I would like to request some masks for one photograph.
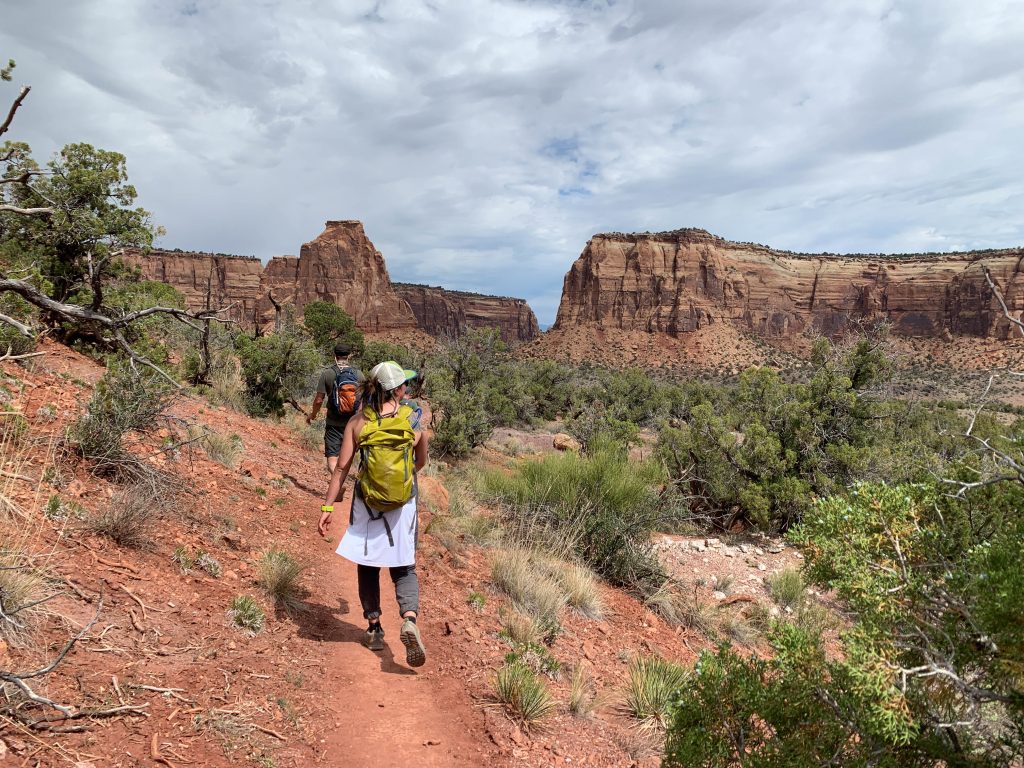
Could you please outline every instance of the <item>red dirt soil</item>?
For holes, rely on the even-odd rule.
[[[109,505],[116,488],[63,446],[65,430],[79,416],[103,367],[57,344],[44,343],[45,355],[24,364],[2,363],[3,410],[21,413],[29,423],[28,448],[3,467],[20,478],[0,481],[0,489],[23,513],[6,517],[2,534],[28,551],[58,593],[25,646],[4,648],[3,669],[36,669],[93,616],[103,595],[98,620],[52,674],[35,680],[36,691],[78,709],[137,705],[140,711],[111,718],[72,721],[82,732],[33,731],[12,720],[0,720],[0,738],[14,764],[104,766],[461,766],[494,765],[653,766],[658,764],[659,739],[638,729],[621,708],[628,658],[637,653],[654,653],[688,665],[712,642],[692,631],[671,627],[629,595],[601,585],[606,617],[597,622],[567,611],[550,653],[566,668],[589,667],[598,703],[590,717],[577,718],[567,712],[569,674],[547,682],[560,708],[539,727],[527,731],[512,722],[493,698],[493,678],[510,647],[499,637],[501,597],[491,587],[487,550],[430,535],[430,519],[447,513],[447,491],[433,469],[424,474],[418,567],[422,590],[421,628],[428,651],[427,665],[415,671],[406,666],[390,579],[382,574],[387,649],[378,655],[360,645],[364,626],[355,585],[355,567],[332,552],[348,516],[338,512],[329,542],[316,535],[316,520],[327,478],[322,456],[310,444],[298,416],[279,423],[252,419],[194,396],[182,396],[171,410],[177,420],[152,435],[147,461],[176,475],[186,488],[154,522],[148,548],[127,549],[93,533],[86,520]],[[256,584],[258,560],[270,548],[284,549],[305,565],[299,609],[276,609]],[[186,424],[241,438],[245,450],[237,469],[213,462],[201,448],[166,450],[165,443],[187,437]],[[252,637],[231,626],[227,606],[238,595],[252,595],[267,609],[266,628]],[[219,579],[197,569],[185,574],[171,556],[177,547],[207,550],[224,568]],[[691,564],[705,575],[723,572],[723,561],[711,550]],[[510,460],[498,450],[486,449],[481,459],[495,464]],[[479,611],[467,604],[472,591],[487,596]],[[61,512],[43,514],[53,496],[59,499]]]
[[[156,520],[150,548],[128,550],[96,535],[74,514],[50,521],[41,511],[52,495],[83,518],[104,508],[115,489],[110,483],[92,476],[86,464],[58,449],[58,472],[45,474],[49,453],[86,403],[103,368],[61,346],[45,344],[46,355],[25,366],[4,363],[4,387],[13,392],[4,409],[23,413],[31,426],[29,452],[4,465],[32,482],[13,483],[7,492],[27,517],[8,520],[6,536],[14,527],[62,592],[38,630],[43,641],[9,649],[4,669],[34,669],[93,615],[101,591],[104,603],[97,622],[54,672],[36,685],[37,692],[80,708],[107,708],[123,702],[144,708],[139,716],[95,720],[84,734],[37,733],[6,720],[0,739],[23,764],[129,766],[163,764],[154,753],[177,765],[332,765],[472,765],[498,762],[496,746],[484,734],[484,717],[458,684],[435,672],[447,653],[442,624],[433,619],[438,590],[429,561],[420,565],[425,586],[423,633],[431,657],[420,671],[407,668],[396,625],[388,626],[388,650],[378,656],[359,644],[364,628],[355,585],[355,570],[315,533],[326,477],[322,456],[300,444],[298,433],[286,425],[254,420],[193,397],[182,397],[172,410],[176,417],[226,435],[239,434],[246,448],[238,470],[208,460],[202,449],[170,459],[159,453],[150,460],[182,478],[188,490],[176,500],[175,511]],[[295,611],[275,610],[255,583],[257,560],[271,547],[286,550],[304,564],[302,605]],[[258,598],[269,613],[266,627],[253,638],[233,628],[225,614],[233,597],[244,593]],[[223,575],[216,579],[196,569],[186,575],[170,557],[178,545],[207,551],[223,565]],[[174,690],[162,693],[137,687],[143,685]]]

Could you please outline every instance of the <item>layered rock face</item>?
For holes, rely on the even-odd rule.
[[[307,304],[319,300],[335,303],[351,315],[362,330],[372,332],[420,328],[434,335],[457,335],[469,327],[498,327],[506,341],[527,341],[540,335],[535,315],[523,299],[487,296],[442,289],[391,283],[383,257],[368,238],[360,221],[328,221],[322,234],[301,247],[300,256],[274,256],[265,267],[255,258],[206,253],[156,250],[144,255],[135,252],[124,259],[140,270],[144,279],[168,283],[182,292],[190,310],[205,309],[209,284],[211,308],[232,306],[227,316],[247,327],[272,325],[278,307],[293,306],[299,315]]]
[[[1013,331],[986,279],[986,268],[1015,318],[1024,310],[1024,290],[1021,285],[1022,248],[959,253],[888,256],[876,255],[805,255],[773,250],[764,246],[731,242],[695,228],[662,233],[594,235],[565,278],[555,329],[586,325],[679,335],[718,323],[729,323],[769,339],[786,339],[811,328],[825,334],[837,334],[852,322],[888,320],[898,335],[926,337],[970,336],[1007,337]]]
[[[170,284],[183,294],[189,309],[198,310],[206,308],[208,290],[211,308],[230,307],[224,316],[239,323],[251,325],[258,316],[258,305],[261,295],[262,262],[255,258],[206,253],[154,250],[144,256],[135,252],[124,257],[126,263],[139,269],[143,279]]]
[[[279,290],[292,292],[292,302],[299,309],[314,301],[321,300],[335,303],[353,317],[360,328],[370,331],[416,328],[416,319],[407,303],[395,293],[382,255],[367,237],[360,221],[327,221],[325,229],[316,239],[303,245],[294,267],[294,279],[290,279],[292,262],[273,260],[268,266],[266,288],[275,290],[275,300]]]
[[[505,342],[531,341],[541,335],[536,317],[526,302],[516,298],[491,296],[414,284],[394,283],[395,292],[409,304],[420,328],[435,336],[459,336],[468,328],[497,328]]]

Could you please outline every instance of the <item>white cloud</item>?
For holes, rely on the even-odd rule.
[[[1017,149],[1024,122],[1023,20],[1011,0],[840,0],[836,2],[719,0],[481,0],[290,2],[92,0],[81,3],[39,0],[5,7],[0,56],[17,58],[16,81],[35,85],[11,132],[45,156],[67,142],[83,140],[124,152],[143,203],[168,230],[165,245],[261,255],[293,253],[329,219],[359,217],[386,258],[393,278],[526,297],[544,322],[553,319],[563,275],[590,235],[599,231],[703,227],[726,237],[803,251],[862,252],[1020,245],[1024,160]]]

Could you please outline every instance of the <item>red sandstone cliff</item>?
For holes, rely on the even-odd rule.
[[[540,336],[540,330],[534,313],[523,299],[491,296],[414,284],[394,283],[395,292],[409,303],[420,328],[435,336],[449,335],[458,336],[468,328],[497,328],[505,342],[530,341]]]
[[[139,269],[143,279],[165,283],[174,287],[184,295],[188,308],[195,310],[205,309],[208,287],[210,295],[210,306],[217,308],[230,307],[225,316],[239,323],[252,325],[261,293],[262,264],[257,258],[206,253],[154,250],[145,255],[133,253],[123,257],[126,263]]]
[[[987,267],[1014,315],[1020,317],[1024,302],[1020,273],[1024,252],[1022,248],[960,253],[889,256],[875,255],[806,255],[777,251],[763,246],[730,242],[696,228],[660,233],[594,235],[567,275],[554,329],[566,331],[577,326],[593,326],[679,335],[718,323],[727,323],[767,338],[786,339],[811,328],[827,334],[839,332],[851,321],[890,320],[895,334],[920,337],[958,335],[1006,337],[1012,330],[984,276]]]
[[[334,303],[351,315],[361,329],[371,331],[417,328],[416,319],[407,303],[395,293],[382,255],[367,237],[360,221],[328,221],[323,232],[314,240],[303,244],[297,260],[289,258],[272,260],[265,273],[264,289],[274,291],[274,299],[280,302],[284,296],[299,309],[314,301],[321,300]],[[273,311],[268,301],[263,310]]]
[[[506,341],[528,341],[540,335],[536,319],[528,305],[521,299],[487,296],[429,287],[392,284],[383,257],[368,239],[359,221],[329,221],[318,238],[303,245],[299,256],[275,256],[265,267],[255,258],[203,253],[157,250],[145,255],[134,253],[125,260],[140,269],[143,278],[168,283],[182,292],[190,309],[204,309],[209,283],[211,307],[231,306],[230,318],[246,326],[271,324],[275,316],[275,304],[294,307],[300,315],[304,306],[316,300],[332,301],[351,315],[362,330],[374,332],[420,328],[434,335],[457,334],[468,327],[498,327]]]

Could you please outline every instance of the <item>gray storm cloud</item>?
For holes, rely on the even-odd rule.
[[[296,251],[329,218],[361,218],[396,279],[521,296],[530,300],[543,323],[553,319],[562,276],[591,233],[700,226],[727,237],[802,251],[911,251],[1020,245],[1023,239],[1024,160],[1018,150],[1024,119],[1024,19],[1010,2],[941,0],[724,2],[665,0],[622,2],[520,2],[509,0],[336,2],[158,2],[43,0],[5,4],[0,57],[17,59],[16,81],[0,90],[12,97],[19,82],[34,87],[11,132],[45,157],[68,141],[86,141],[125,153],[142,202],[168,230],[164,246],[272,256]]]

